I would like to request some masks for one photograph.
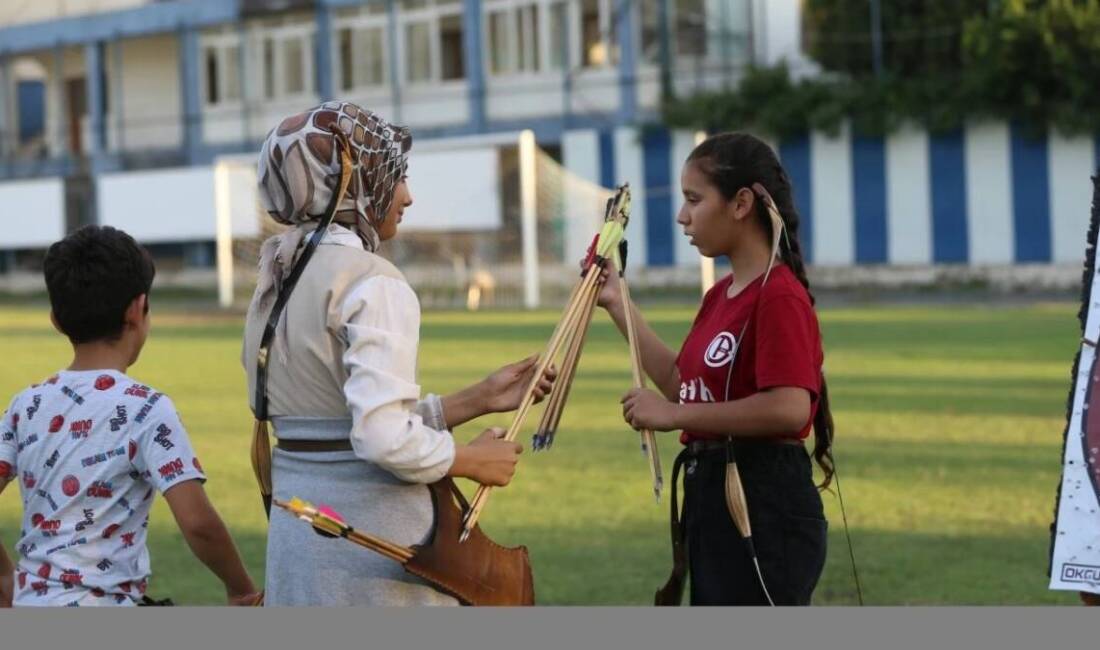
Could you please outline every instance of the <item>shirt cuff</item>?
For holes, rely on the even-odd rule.
[[[425,398],[419,401],[414,408],[414,412],[420,415],[425,425],[438,431],[448,431],[443,412],[442,402],[439,396],[433,393],[429,393]]]

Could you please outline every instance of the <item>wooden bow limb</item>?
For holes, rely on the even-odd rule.
[[[627,329],[627,334],[634,388],[645,388],[646,384],[637,335],[633,318],[629,290],[624,274],[620,271],[618,277],[621,298],[623,302]],[[655,435],[651,429],[642,429],[641,434],[643,452],[647,455],[655,499],[659,502],[663,486],[663,478]],[[616,257],[617,266],[621,268],[622,262]]]
[[[598,292],[599,286],[597,281],[602,269],[602,264],[593,264],[589,268],[576,293],[575,299],[568,305],[560,322],[540,359],[533,376],[510,426],[503,438],[508,441],[514,441],[534,401],[534,393],[539,380],[552,360],[556,356],[566,337],[577,324],[585,299],[591,299],[591,292]],[[481,485],[475,493],[463,522],[463,531],[459,539],[465,540],[477,522],[491,492],[492,486]]]

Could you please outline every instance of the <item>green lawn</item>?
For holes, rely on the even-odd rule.
[[[1070,366],[1077,339],[1075,306],[1065,303],[1018,307],[854,307],[822,310],[827,369],[837,425],[836,455],[867,604],[1070,604],[1075,595],[1047,591],[1045,571]],[[597,315],[555,446],[551,451],[525,455],[512,487],[496,492],[481,524],[497,541],[530,547],[540,604],[649,604],[670,565],[667,501],[654,506],[637,436],[622,424],[618,399],[630,382],[626,348],[606,317]],[[174,398],[210,478],[207,489],[238,542],[254,576],[262,577],[266,525],[247,457],[251,424],[240,361],[240,317],[156,312],[152,337],[132,374]],[[426,391],[446,392],[478,378],[500,365],[537,351],[546,341],[558,316],[557,312],[426,313],[422,330],[421,383]],[[2,399],[69,363],[69,345],[50,328],[45,308],[0,307],[0,338],[3,342]],[[189,604],[221,602],[221,586],[189,553],[162,500],[158,500],[149,527],[154,573],[151,594]],[[815,598],[817,604],[853,604],[856,595],[836,496],[824,495],[831,528],[829,562]],[[648,309],[647,315],[666,341],[677,346],[691,323],[691,308]],[[19,500],[13,487],[0,500],[0,535],[11,550],[19,528]],[[485,426],[508,423],[502,415],[466,425],[457,435],[467,439]],[[667,473],[678,446],[674,436],[663,435],[661,454]],[[537,411],[528,419],[528,432],[537,420]]]

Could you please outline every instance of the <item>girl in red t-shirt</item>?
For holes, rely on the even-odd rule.
[[[683,523],[673,535],[684,537],[694,605],[808,605],[825,563],[827,525],[803,440],[815,431],[814,457],[824,473],[823,488],[832,480],[833,467],[830,449],[833,429],[822,368],[822,345],[798,238],[799,218],[794,208],[790,180],[770,147],[754,136],[737,133],[712,136],[695,148],[683,167],[681,181],[685,202],[676,219],[704,257],[728,256],[733,271],[708,292],[678,355],[658,338],[633,304],[625,307],[616,282],[604,282],[599,299],[621,331],[626,332],[625,308],[632,309],[644,368],[659,390],[633,389],[622,400],[625,421],[636,429],[680,430],[685,448],[676,460],[673,481],[681,466],[685,468]],[[760,572],[754,566],[750,549],[736,528],[726,503],[726,460],[736,458],[742,480]],[[766,203],[773,200],[783,224],[775,253],[772,222]]]

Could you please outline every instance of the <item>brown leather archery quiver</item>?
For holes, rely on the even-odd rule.
[[[429,486],[435,513],[435,528],[431,540],[425,545],[412,547],[413,557],[404,564],[405,570],[428,581],[458,599],[463,605],[486,606],[534,606],[533,578],[527,548],[523,546],[508,548],[495,543],[484,534],[479,526],[475,526],[466,542],[459,542],[464,511],[469,510],[468,502],[451,478],[447,477]]]

